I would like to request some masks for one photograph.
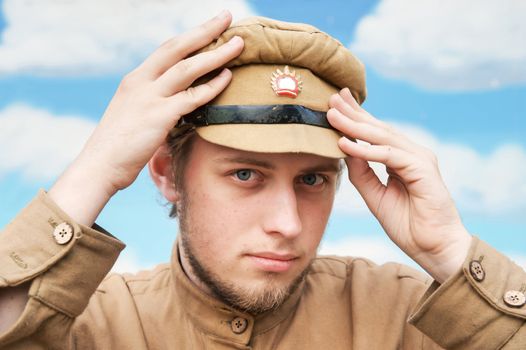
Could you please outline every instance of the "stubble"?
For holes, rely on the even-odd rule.
[[[192,269],[192,273],[212,292],[214,296],[229,306],[241,311],[249,313],[253,315],[258,315],[276,309],[284,303],[302,284],[310,268],[312,260],[308,265],[292,282],[285,286],[281,285],[276,281],[277,273],[268,272],[262,277],[264,280],[263,286],[256,288],[249,288],[237,285],[227,279],[226,276],[218,276],[208,267],[204,261],[200,261],[195,249],[192,238],[199,234],[189,214],[191,204],[188,200],[187,196],[180,192],[181,198],[178,209],[179,224],[183,253]]]

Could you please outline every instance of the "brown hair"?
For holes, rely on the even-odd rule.
[[[171,163],[172,167],[172,173],[175,189],[182,194],[184,179],[184,171],[188,161],[192,146],[197,136],[194,128],[185,131],[176,133],[172,132],[168,135],[166,142],[172,159]],[[177,218],[177,204],[172,203],[169,215],[172,218]]]

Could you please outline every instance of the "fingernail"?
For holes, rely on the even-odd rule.
[[[219,19],[224,19],[228,17],[229,15],[229,11],[225,9],[221,11],[216,17]]]
[[[229,69],[228,68],[224,68],[220,73],[219,76],[223,76],[221,77],[228,75],[229,71]]]
[[[237,36],[232,37],[229,41],[228,43],[231,44],[236,44],[242,41],[242,38],[241,37],[236,35]]]

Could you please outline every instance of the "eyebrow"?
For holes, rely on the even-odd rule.
[[[338,162],[338,165],[332,164],[322,164],[311,167],[309,167],[305,169],[303,169],[303,172],[309,173],[322,172],[331,172],[338,173],[341,171],[341,167]]]
[[[231,163],[243,164],[255,166],[271,170],[275,170],[276,166],[269,162],[252,158],[242,157],[225,157],[221,158],[218,158],[213,161],[220,163],[226,162]],[[322,164],[317,165],[303,169],[302,168],[302,172],[308,173],[313,172],[330,172],[339,173],[341,170],[341,166],[339,161],[337,164],[332,163]]]
[[[225,158],[220,158],[213,160],[216,162],[220,163],[224,162],[231,163],[237,163],[249,165],[256,166],[272,170],[275,170],[276,168],[274,165],[268,162],[251,158],[243,157],[223,157]]]

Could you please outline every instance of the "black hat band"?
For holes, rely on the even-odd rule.
[[[179,121],[176,127],[196,127],[212,125],[229,124],[304,124],[333,129],[327,120],[326,116],[326,112],[316,111],[300,105],[285,104],[283,105],[205,105],[182,117]]]

